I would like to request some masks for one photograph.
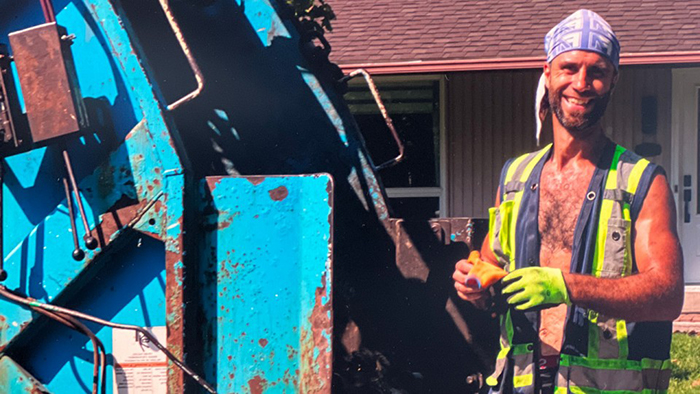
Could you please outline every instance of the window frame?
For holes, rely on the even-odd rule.
[[[385,190],[388,198],[408,198],[437,197],[439,202],[439,209],[437,218],[443,218],[447,216],[447,211],[448,207],[447,200],[448,192],[447,159],[446,106],[446,82],[447,76],[444,74],[421,74],[419,75],[392,75],[372,76],[378,87],[380,96],[382,92],[380,84],[385,83],[390,83],[394,84],[398,83],[425,82],[433,82],[437,81],[438,95],[438,131],[439,145],[438,149],[439,157],[438,163],[439,169],[439,187],[386,187]],[[365,84],[365,81],[358,78],[350,81],[350,86],[360,86]],[[378,173],[381,178],[381,172]]]

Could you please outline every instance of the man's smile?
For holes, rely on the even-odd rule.
[[[585,110],[594,101],[593,98],[577,98],[563,95],[564,101],[568,104],[571,109],[578,110]]]

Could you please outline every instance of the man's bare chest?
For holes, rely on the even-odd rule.
[[[592,174],[592,170],[584,169],[580,171],[573,171],[557,173],[545,169],[542,174],[540,185],[540,197],[538,218],[541,243],[541,254],[570,254],[573,246],[575,228],[587,191]]]

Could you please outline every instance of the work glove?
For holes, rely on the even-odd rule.
[[[506,276],[503,280],[504,287],[502,291],[503,297],[507,299],[508,304],[518,310],[527,310],[538,307],[542,309],[564,303],[571,305],[567,288],[560,269],[545,267],[529,267],[516,270]]]
[[[489,288],[507,275],[507,272],[500,268],[481,259],[479,251],[472,251],[469,256],[467,262],[473,265],[472,266],[465,279],[465,286],[469,288],[476,289]]]
[[[457,262],[453,276],[458,296],[464,300],[471,302],[479,309],[487,309],[492,301],[492,294],[494,291],[491,287],[508,274],[507,272],[481,259],[479,251],[472,251],[467,259],[464,259]]]

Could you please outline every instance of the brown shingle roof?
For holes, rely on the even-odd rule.
[[[610,23],[620,40],[623,53],[680,52],[700,51],[700,0],[573,0],[567,1],[537,0],[327,0],[337,15],[337,20],[333,21],[334,31],[327,36],[333,48],[331,59],[338,64],[370,63],[507,58],[543,56],[543,38],[547,31],[566,16],[580,8],[587,8],[600,14]]]

